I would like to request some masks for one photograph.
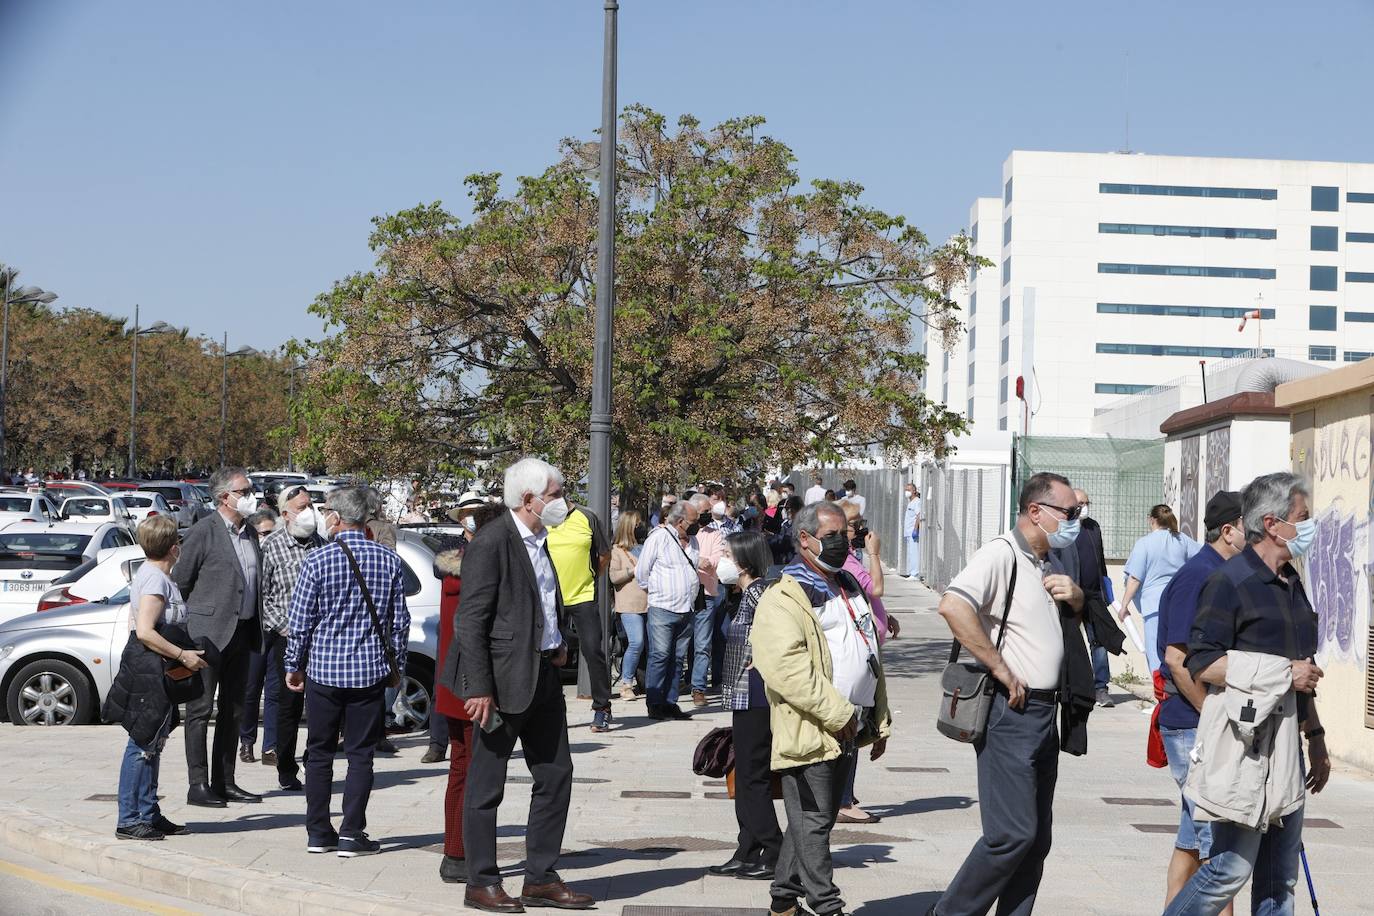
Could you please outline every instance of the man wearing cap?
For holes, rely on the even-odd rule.
[[[1179,569],[1161,596],[1157,650],[1162,660],[1160,670],[1165,686],[1165,698],[1159,707],[1158,725],[1171,772],[1181,791],[1187,778],[1201,708],[1206,694],[1205,686],[1191,676],[1185,664],[1191,628],[1198,611],[1198,603],[1204,584],[1226,561],[1239,554],[1246,545],[1241,496],[1235,491],[1218,491],[1207,503],[1204,516],[1205,546]],[[1194,818],[1193,804],[1183,795],[1179,828],[1167,875],[1166,906],[1209,856],[1211,841],[1211,822]]]

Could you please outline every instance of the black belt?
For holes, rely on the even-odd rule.
[[[1026,688],[1024,692],[1027,700],[1032,700],[1051,703],[1057,703],[1059,699],[1060,693],[1058,689],[1036,689]],[[1008,689],[998,681],[995,690],[1005,696],[1008,696]]]

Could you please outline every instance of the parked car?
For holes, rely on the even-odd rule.
[[[8,488],[0,491],[0,527],[19,521],[31,522],[56,521],[60,516],[60,508],[49,497],[41,492],[30,492],[26,490]]]
[[[41,485],[51,501],[60,506],[68,498],[79,495],[100,496],[111,496],[111,491],[99,485],[86,481],[64,480],[62,481],[48,481]]]
[[[189,527],[212,510],[206,506],[195,486],[189,483],[170,480],[147,481],[139,488],[142,493],[157,493],[164,498],[177,517],[178,526],[182,528]]]
[[[175,516],[175,512],[160,493],[149,491],[136,490],[123,493],[120,497],[134,520],[135,525],[150,517],[162,515]]]
[[[95,558],[86,561],[51,582],[51,587],[39,597],[36,611],[43,612],[80,603],[103,601],[117,594],[129,584],[134,574],[145,560],[145,554],[139,545],[101,549]]]
[[[131,535],[136,527],[136,522],[122,496],[73,496],[63,502],[60,512],[62,520],[75,523],[92,524],[110,523],[123,526]]]
[[[49,589],[53,580],[96,557],[101,549],[133,545],[133,536],[122,526],[107,523],[96,525],[62,522],[52,524],[17,522],[0,531],[0,623],[35,610],[40,596]]]

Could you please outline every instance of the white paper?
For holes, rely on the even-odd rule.
[[[1133,617],[1128,616],[1123,622],[1125,631],[1138,651],[1143,654],[1147,654],[1143,640],[1143,637]]]

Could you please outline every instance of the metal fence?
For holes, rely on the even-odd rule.
[[[1110,560],[1121,560],[1128,556],[1131,548],[1144,530],[1144,521],[1152,506],[1164,501],[1164,440],[1033,436],[1017,436],[1014,443],[1013,482],[1012,492],[1017,493],[1028,478],[1038,472],[1049,471],[1061,474],[1090,495],[1091,507],[1090,514],[1102,527],[1106,557]],[[1005,518],[1011,519],[1010,509]]]
[[[927,585],[941,593],[980,546],[1006,529],[1009,516],[1007,466],[963,467],[929,464],[921,469],[921,489],[924,512],[924,522],[921,542],[921,571]]]
[[[906,559],[904,551],[911,540],[903,538],[903,518],[906,506],[903,484],[915,480],[909,469],[861,467],[821,468],[822,485],[839,493],[845,480],[855,480],[857,492],[865,498],[864,516],[870,529],[880,535],[882,547],[881,551],[886,565],[901,571]],[[801,497],[812,486],[809,471],[796,470],[786,478],[796,489],[796,493]]]

